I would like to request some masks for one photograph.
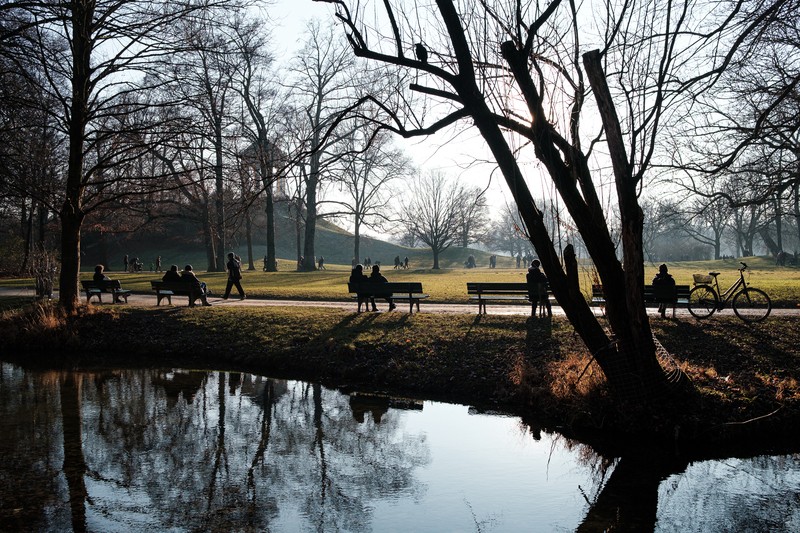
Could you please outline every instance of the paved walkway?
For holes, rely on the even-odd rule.
[[[247,297],[245,300],[239,300],[237,295],[225,300],[220,297],[211,296],[208,301],[214,306],[252,307],[257,306],[288,307],[317,307],[355,311],[357,306],[354,300],[328,301],[278,300]],[[421,312],[428,313],[477,314],[477,308],[475,304],[462,304],[440,303],[425,301],[420,304]],[[528,305],[489,305],[489,314],[496,315],[530,315],[530,309]],[[143,306],[155,306],[156,298],[154,294],[137,294],[129,295],[128,303],[132,305]],[[0,296],[21,296],[34,298],[34,290],[26,289],[0,288]],[[783,316],[800,314],[800,309],[773,309],[770,316]],[[176,296],[172,307],[185,307],[187,301],[186,297]],[[678,307],[676,315],[681,316],[689,316],[688,309]],[[564,316],[564,311],[555,305],[552,310],[555,316]],[[406,304],[400,303],[394,312],[407,312],[408,308]],[[386,312],[389,305],[384,302],[378,302],[379,312]],[[648,308],[648,315],[657,316],[657,308]],[[719,312],[723,315],[733,315],[733,311],[729,308]],[[110,295],[101,305],[112,305]],[[600,308],[592,308],[597,315],[601,314]]]

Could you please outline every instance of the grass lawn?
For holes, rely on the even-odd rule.
[[[243,285],[249,296],[259,298],[311,300],[341,300],[347,298],[346,285],[350,272],[350,265],[329,265],[325,271],[295,272],[292,261],[279,261],[279,272],[243,271]],[[430,303],[467,303],[467,299],[466,282],[524,282],[526,270],[513,268],[488,269],[484,267],[472,269],[459,268],[435,270],[423,269],[395,270],[390,265],[381,270],[390,281],[422,281],[424,291],[431,295]],[[746,279],[750,285],[763,289],[769,294],[775,307],[796,308],[800,299],[800,269],[793,267],[779,267],[769,258],[750,257],[744,259],[747,264]],[[739,260],[721,260],[668,263],[670,271],[678,284],[692,284],[692,274],[720,271],[719,281],[723,290],[737,280]],[[123,287],[142,293],[150,293],[149,280],[160,279],[161,273],[144,272],[139,274],[111,273],[112,277],[121,279]],[[227,277],[225,273],[211,273],[199,271],[198,276],[207,283],[216,296],[224,293]],[[33,287],[32,279],[28,278],[12,279],[0,279],[0,287]],[[594,277],[592,268],[585,267],[581,269],[581,283],[588,297]],[[650,281],[657,271],[657,265],[647,265],[644,278]],[[87,272],[82,275],[83,279],[90,279],[91,274]]]

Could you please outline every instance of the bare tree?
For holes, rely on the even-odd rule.
[[[359,120],[351,130],[351,134],[342,143],[341,147],[345,153],[340,161],[341,169],[335,181],[342,187],[342,198],[329,200],[335,207],[335,213],[353,221],[354,245],[353,258],[360,258],[360,243],[362,228],[383,229],[389,221],[391,193],[390,187],[393,181],[407,177],[413,170],[410,159],[398,148],[393,145],[390,133],[383,131],[375,131],[376,127],[372,121],[363,122]]]
[[[459,243],[462,248],[467,248],[471,244],[484,241],[488,231],[488,205],[484,190],[476,187],[462,189],[462,198],[458,201],[459,219]]]
[[[303,270],[315,270],[315,243],[320,187],[328,176],[328,167],[338,159],[335,148],[340,139],[347,137],[347,133],[331,127],[336,125],[340,113],[356,98],[352,91],[357,82],[353,59],[345,45],[335,35],[332,26],[323,26],[318,22],[312,22],[308,28],[308,40],[297,56],[294,66],[290,69],[294,77],[292,81],[292,91],[296,99],[296,108],[304,110],[308,128],[302,151],[308,155],[307,161],[302,161],[305,196],[304,200],[305,218]]]
[[[458,241],[461,232],[460,217],[460,202],[464,199],[463,189],[455,182],[447,179],[444,174],[436,172],[421,175],[408,185],[407,192],[404,197],[399,218],[407,231],[431,248],[433,256],[433,269],[438,271],[440,254]]]
[[[655,405],[654,399],[668,390],[668,379],[659,365],[643,299],[642,212],[637,200],[646,173],[651,168],[662,126],[679,104],[693,92],[707,89],[727,66],[727,53],[742,42],[726,40],[729,34],[745,35],[753,26],[730,14],[738,2],[710,6],[714,16],[695,19],[686,15],[692,10],[691,2],[608,4],[604,27],[594,34],[592,25],[581,24],[594,6],[556,0],[546,5],[528,1],[499,2],[436,0],[435,4],[413,3],[403,10],[421,15],[399,19],[389,2],[374,3],[377,15],[343,0],[320,0],[335,4],[356,56],[415,70],[420,78],[410,89],[439,103],[440,114],[425,123],[410,110],[400,115],[387,106],[385,126],[405,136],[428,135],[468,118],[483,137],[507,183],[557,299],[619,397],[636,401],[639,406]],[[591,256],[608,297],[608,330],[600,325],[581,292],[573,250],[565,250],[563,268],[543,220],[542,210],[532,198],[516,147],[531,149],[551,180]],[[603,166],[592,168],[594,150],[606,150],[620,221],[623,260],[619,261],[598,188]],[[592,114],[600,119],[603,130],[588,134],[580,129]],[[426,47],[426,58],[405,56],[417,42]],[[707,46],[714,50],[715,58],[705,53]],[[594,107],[586,96],[591,89]]]
[[[3,41],[14,40],[14,46],[7,49],[10,58],[26,58],[37,63],[42,77],[30,80],[60,105],[54,117],[69,143],[63,203],[59,211],[61,223],[61,244],[60,303],[70,312],[78,305],[78,277],[80,269],[81,228],[87,213],[96,208],[87,197],[87,193],[108,187],[99,174],[109,165],[120,164],[141,153],[143,122],[127,120],[127,116],[149,106],[148,93],[154,89],[157,78],[145,74],[152,72],[167,55],[174,52],[181,44],[169,30],[179,20],[196,15],[208,9],[236,9],[235,0],[211,4],[154,0],[141,1],[119,0],[78,0],[68,3],[38,1],[15,3],[2,14],[15,21],[14,26],[4,27]],[[86,154],[111,136],[115,136],[116,143],[106,143],[98,161],[87,161]],[[96,202],[109,203],[109,195],[96,195]],[[106,118],[117,117],[113,129]],[[153,184],[144,179],[142,187]],[[121,131],[130,131],[131,135],[121,135]]]

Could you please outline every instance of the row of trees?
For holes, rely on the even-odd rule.
[[[77,304],[82,232],[89,229],[101,235],[119,234],[176,222],[201,228],[210,270],[222,270],[232,231],[244,231],[251,264],[253,260],[251,229],[253,206],[263,207],[266,218],[268,268],[275,268],[275,200],[286,201],[304,234],[298,256],[306,258],[302,268],[314,269],[316,223],[319,215],[349,217],[356,230],[380,223],[388,194],[385,183],[410,172],[408,161],[393,147],[391,137],[359,119],[342,120],[340,113],[368,87],[381,94],[380,86],[397,82],[381,72],[360,68],[330,26],[310,25],[304,46],[281,71],[272,57],[265,6],[243,0],[223,0],[217,3],[106,0],[98,2],[79,1],[66,4],[47,2],[6,3],[0,6],[0,73],[2,77],[2,166],[0,186],[4,216],[19,223],[13,232],[24,237],[26,250],[45,245],[48,231],[60,238],[60,300],[70,310]],[[342,192],[333,199],[321,193],[335,186]]]

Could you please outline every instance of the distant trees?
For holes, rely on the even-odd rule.
[[[430,247],[433,255],[433,270],[440,269],[439,258],[442,252],[458,242],[462,235],[463,222],[462,215],[464,211],[462,204],[470,196],[457,182],[448,179],[444,174],[434,171],[420,175],[408,184],[406,192],[400,200],[401,206],[398,218],[408,233],[412,234],[421,242]]]

